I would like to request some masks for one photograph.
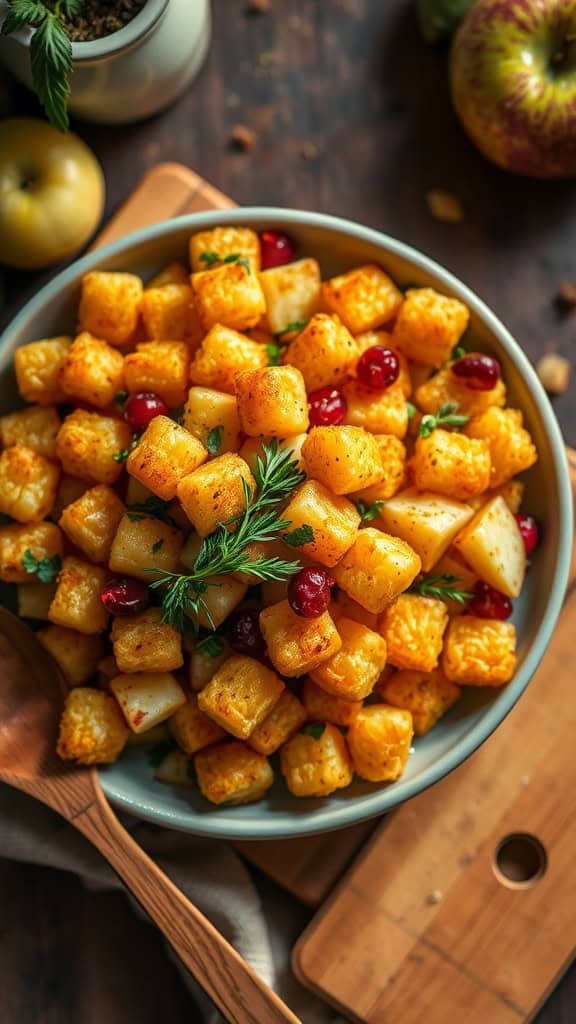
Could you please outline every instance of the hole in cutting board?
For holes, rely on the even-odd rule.
[[[541,879],[547,869],[547,856],[545,848],[535,836],[527,833],[513,833],[503,838],[495,849],[493,868],[496,877],[501,884],[509,888],[518,889],[530,888]]]

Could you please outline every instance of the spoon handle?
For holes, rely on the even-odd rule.
[[[257,975],[207,919],[182,893],[146,854],[121,825],[95,779],[96,799],[70,822],[96,846],[139,903],[163,934],[181,960],[227,1020],[233,1024],[302,1024],[279,998]]]

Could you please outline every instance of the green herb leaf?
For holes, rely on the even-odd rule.
[[[307,325],[309,321],[295,321],[290,323],[283,329],[279,331],[274,333],[274,337],[278,338],[282,338],[283,335],[290,333],[298,333],[302,331]]]
[[[206,263],[207,267],[209,267],[216,263],[220,262],[220,258],[217,253],[213,252],[205,252],[200,255],[199,259]]]
[[[164,544],[164,539],[162,538],[157,541],[152,545],[152,549],[151,549],[153,554],[156,554],[160,551]]]
[[[452,359],[456,360],[465,357],[467,353],[466,349],[461,346],[456,346],[452,353]]]
[[[202,652],[212,658],[217,658],[225,651],[225,646],[220,636],[212,634],[209,634],[195,645],[195,652]]]
[[[125,405],[129,395],[128,391],[123,390],[116,393],[114,397],[114,402],[118,408],[120,412],[124,412]]]
[[[124,463],[130,455],[131,449],[124,449],[113,454],[113,459],[118,463]]]
[[[417,410],[416,406],[412,403],[408,401],[406,404],[407,410],[408,420],[411,421],[416,414]]]
[[[363,501],[359,500],[354,502],[363,522],[370,522],[377,518],[385,504],[385,500],[378,500],[367,506]]]
[[[224,428],[221,424],[220,426],[213,427],[208,433],[206,440],[206,447],[209,453],[214,456],[217,455],[221,447],[222,443]]]
[[[470,417],[462,414],[457,414],[458,403],[446,403],[440,407],[436,414],[428,414],[423,416],[419,426],[418,431],[420,437],[429,437],[437,427],[452,427],[458,429],[466,424]]]
[[[171,419],[179,425],[183,425],[184,419],[184,412],[185,408],[183,404],[181,404],[170,411],[169,415]]]
[[[280,346],[274,343],[266,344],[266,351],[268,359],[268,366],[277,366],[281,364],[282,350]]]
[[[46,15],[35,30],[30,43],[30,58],[34,89],[50,121],[62,132],[67,132],[69,124],[67,109],[72,67],[72,46],[66,30],[58,16],[47,10]]]
[[[291,531],[282,535],[282,539],[288,546],[296,548],[309,543],[313,543],[314,539],[314,532],[312,527],[308,524],[304,524]]]
[[[242,256],[238,253],[229,254],[223,258],[214,252],[205,252],[200,255],[200,260],[206,263],[207,269],[213,266],[217,263],[227,264],[236,263],[246,269],[249,274],[251,271],[251,267],[249,259],[241,257]]]
[[[443,574],[441,575],[431,575],[427,577],[421,577],[414,582],[410,588],[410,592],[424,596],[454,601],[463,605],[475,595],[471,592],[466,590],[461,579],[451,574]]]
[[[73,17],[80,12],[84,2],[84,0],[63,0],[63,4],[62,4],[64,12],[69,19]]]
[[[310,736],[317,740],[321,738],[326,728],[326,723],[312,723],[307,725],[301,730],[304,735]]]
[[[148,761],[151,766],[155,768],[158,768],[167,755],[176,750],[176,746],[171,740],[164,740],[151,747],[148,752]]]
[[[47,11],[44,3],[39,0],[12,0],[9,7],[0,31],[2,35],[9,35],[23,26],[28,26],[35,27],[46,17]]]
[[[45,558],[37,559],[31,550],[27,548],[22,557],[22,567],[28,574],[35,575],[40,582],[45,583],[51,583],[56,579],[61,569],[61,559],[59,555],[55,555],[49,558]]]
[[[126,514],[128,519],[133,522],[140,521],[147,517],[151,517],[159,519],[168,525],[173,528],[178,528],[174,519],[169,515],[167,511],[169,503],[155,495],[151,495],[142,502],[131,503],[127,508]]]

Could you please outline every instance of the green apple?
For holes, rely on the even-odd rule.
[[[74,254],[86,243],[99,223],[103,210],[105,190],[102,170],[94,155],[78,137],[70,133],[63,134],[47,123],[36,119],[8,119],[0,123],[0,262],[23,269],[43,268]]]
[[[502,168],[525,175],[540,178],[576,177],[576,0],[476,0],[454,39],[450,63],[451,89],[454,106],[469,137],[487,157]]]

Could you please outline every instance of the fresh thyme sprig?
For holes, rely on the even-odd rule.
[[[300,570],[301,566],[298,561],[288,561],[275,557],[253,556],[245,549],[253,543],[273,540],[292,523],[279,516],[276,507],[305,479],[290,449],[280,449],[277,441],[273,440],[270,444],[263,444],[264,459],[258,457],[255,471],[256,489],[254,494],[243,479],[246,506],[241,514],[219,525],[216,531],[205,538],[189,575],[165,572],[151,583],[152,589],[165,588],[162,598],[162,619],[181,632],[185,630],[186,618],[192,616],[196,621],[202,613],[213,630],[215,625],[204,596],[210,586],[215,586],[212,577],[246,571],[259,580],[284,580]]]
[[[456,413],[459,407],[458,403],[451,402],[443,404],[436,414],[428,414],[422,417],[418,430],[419,436],[425,438],[430,436],[437,427],[450,427],[459,428],[465,425],[468,421],[470,417],[466,415]]]
[[[459,577],[449,574],[444,574],[418,578],[409,590],[422,596],[437,598],[444,600],[451,600],[463,605],[475,595],[464,588],[463,582]]]

